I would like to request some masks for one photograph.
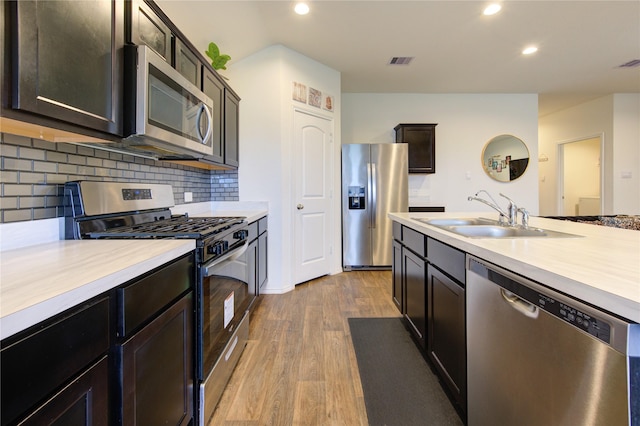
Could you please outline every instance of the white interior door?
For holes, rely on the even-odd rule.
[[[560,155],[562,171],[561,189],[562,203],[562,210],[561,215],[570,216],[583,215],[599,215],[601,211],[601,137],[595,137],[566,143],[560,145]]]
[[[298,284],[329,273],[331,264],[332,231],[331,227],[332,165],[333,121],[298,110],[294,110],[294,195],[293,199],[294,219],[294,283]]]

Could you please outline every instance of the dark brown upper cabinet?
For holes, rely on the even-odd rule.
[[[187,46],[180,38],[175,38],[175,69],[196,87],[200,88],[200,84],[202,72],[202,64],[195,53],[187,47]]]
[[[212,137],[213,153],[210,160],[222,164],[224,163],[224,129],[223,125],[224,115],[224,85],[214,73],[205,67],[203,73],[203,80],[202,89],[204,93],[212,99],[213,103],[212,119],[213,133]]]
[[[96,130],[116,135],[122,135],[122,91],[124,31],[124,7],[122,1],[77,2],[40,0],[9,2],[12,52],[12,108],[33,113]]]
[[[232,91],[228,89],[225,89],[225,94],[224,131],[225,139],[224,144],[225,148],[224,161],[225,165],[235,167],[239,167],[239,104],[240,98]]]
[[[399,124],[394,128],[395,132],[395,139],[396,143],[409,143],[408,173],[421,173],[428,174],[435,173],[435,126],[438,124],[417,124]]]
[[[145,45],[149,47],[165,59],[166,62],[172,64],[172,33],[170,29],[154,11],[142,0],[133,0],[127,3],[126,13],[130,14],[128,20],[130,24],[127,29],[129,34],[127,38],[131,43],[138,45]]]

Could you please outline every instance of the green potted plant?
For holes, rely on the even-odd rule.
[[[216,70],[220,70],[221,69],[226,70],[226,63],[232,58],[226,54],[220,54],[220,51],[218,47],[214,42],[210,42],[208,46],[208,50],[205,51],[206,55],[211,59],[211,63],[212,67]]]

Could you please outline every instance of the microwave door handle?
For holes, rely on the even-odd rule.
[[[197,117],[196,119],[199,124],[203,110],[206,114],[207,120],[207,129],[204,136],[202,134],[198,125],[197,127],[198,133],[201,140],[203,144],[206,144],[208,140],[212,133],[212,114],[207,106],[203,102],[198,111]]]

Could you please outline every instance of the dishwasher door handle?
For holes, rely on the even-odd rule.
[[[535,305],[521,298],[515,294],[503,288],[500,289],[502,297],[510,306],[524,315],[530,318],[537,318],[539,313],[539,308]]]

